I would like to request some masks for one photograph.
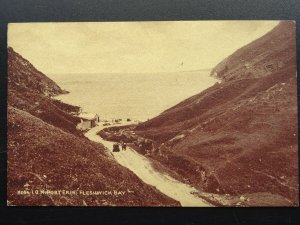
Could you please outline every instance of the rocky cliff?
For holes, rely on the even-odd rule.
[[[212,70],[212,75],[216,76],[223,81],[167,110],[157,117],[139,125],[134,129],[135,133],[154,144],[149,156],[163,164],[173,171],[184,180],[203,190],[211,193],[234,196],[251,194],[250,200],[242,204],[249,205],[298,205],[298,173],[297,112],[295,30],[295,23],[290,21],[284,21],[264,36],[233,53]],[[285,199],[282,204],[278,199]],[[272,195],[271,199],[268,195]]]

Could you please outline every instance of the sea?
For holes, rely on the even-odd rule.
[[[83,112],[94,113],[98,113],[101,119],[107,119],[128,118],[132,120],[145,121],[158,115],[169,108],[215,84],[218,80],[210,76],[210,70],[167,73],[125,73],[79,74],[65,74],[52,76],[54,81],[62,88],[71,93],[60,95],[55,98],[69,104],[80,106]]]

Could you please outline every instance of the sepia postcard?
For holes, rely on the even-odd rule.
[[[296,37],[294,21],[237,21],[188,21],[33,23],[9,23],[8,28],[8,117],[7,206],[102,206],[233,207],[298,206],[298,146]]]

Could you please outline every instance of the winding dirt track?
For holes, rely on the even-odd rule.
[[[182,206],[196,207],[208,207],[213,205],[208,203],[204,200],[190,193],[197,190],[196,189],[188,185],[176,180],[165,174],[160,173],[153,168],[150,161],[144,156],[138,153],[134,150],[128,147],[126,151],[112,152],[113,142],[103,140],[100,136],[97,135],[97,131],[98,132],[106,127],[100,126],[96,126],[88,131],[85,135],[88,139],[102,144],[109,149],[115,159],[118,163],[132,171],[134,173],[143,181],[147,184],[156,187],[159,191],[172,198],[180,202]]]

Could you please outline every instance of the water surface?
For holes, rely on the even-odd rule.
[[[165,73],[149,74],[75,74],[61,75],[55,81],[64,89],[68,90],[70,93],[65,95],[61,95],[56,98],[70,104],[81,106],[85,112],[94,112],[99,114],[101,118],[129,118],[141,120],[146,120],[158,115],[165,110],[185,99],[192,96],[213,85],[217,80],[209,76],[209,71],[199,71],[197,72]]]

